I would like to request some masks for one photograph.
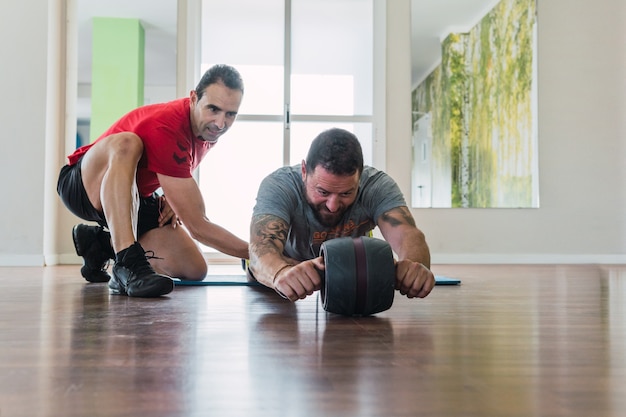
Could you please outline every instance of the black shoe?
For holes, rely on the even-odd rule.
[[[174,282],[170,277],[156,273],[148,261],[148,257],[139,242],[135,242],[134,244],[118,253],[117,260],[112,269],[112,275],[108,285],[111,294],[127,295],[133,297],[158,297],[170,293],[174,287]]]
[[[110,233],[104,230],[103,226],[91,226],[83,224],[77,224],[72,231],[72,237],[77,255],[82,256],[84,264],[81,268],[81,274],[88,282],[106,282],[110,279],[110,275],[106,271],[110,259],[113,259],[115,255],[110,242]]]

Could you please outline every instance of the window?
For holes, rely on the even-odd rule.
[[[299,163],[303,159],[313,138],[323,130],[332,127],[340,127],[354,132],[361,141],[366,164],[372,164],[374,74],[374,0],[232,0],[226,1],[202,0],[202,72],[215,63],[228,63],[241,71],[245,86],[244,97],[237,121],[199,167],[199,184],[205,198],[208,217],[245,240],[249,240],[249,223],[258,187],[264,177],[280,166]],[[203,248],[209,252],[216,252],[210,248]]]

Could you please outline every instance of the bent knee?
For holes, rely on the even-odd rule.
[[[185,270],[180,278],[184,280],[195,281],[202,281],[206,277],[208,270],[206,262],[204,260],[201,262],[194,262],[192,265],[191,263],[186,266]]]
[[[177,260],[176,264],[171,266],[175,273],[173,276],[175,276],[183,280],[196,281],[201,281],[206,277],[208,270],[208,266],[203,254],[199,250],[195,251],[188,250],[184,255],[176,256]]]
[[[129,159],[138,160],[142,155],[144,148],[143,142],[139,136],[131,132],[122,132],[111,135],[105,140],[109,151],[109,155],[116,161],[123,159]]]
[[[156,272],[167,275],[174,278],[187,281],[201,281],[206,277],[208,269],[205,261],[199,262],[193,259],[185,259],[184,262],[176,262],[172,263],[165,260],[156,259],[149,261]]]
[[[139,160],[143,154],[144,146],[140,137],[134,133],[130,132],[123,132],[110,135],[94,144],[86,153],[82,161],[82,168],[83,178],[91,176],[101,177],[106,169],[113,164],[128,164],[135,165]]]

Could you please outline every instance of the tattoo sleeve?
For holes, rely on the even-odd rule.
[[[286,267],[284,266],[290,264],[284,256],[283,253],[288,233],[289,227],[287,223],[279,217],[272,215],[259,215],[253,217],[251,222],[249,251],[250,257],[249,271],[253,274],[255,279],[270,288],[274,288],[274,280],[277,272]]]
[[[260,257],[268,253],[281,253],[286,241],[288,232],[288,225],[279,217],[271,215],[261,215],[253,217],[251,227],[251,246],[254,250],[256,257]]]
[[[388,223],[392,226],[398,226],[403,224],[407,224],[416,228],[416,224],[410,212],[407,207],[397,207],[386,212],[381,216],[381,220]]]

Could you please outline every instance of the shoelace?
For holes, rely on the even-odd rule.
[[[147,260],[148,259],[156,259],[163,260],[164,258],[159,257],[155,256],[155,252],[152,250],[147,250],[149,251],[145,251],[144,254]]]
[[[137,267],[137,268],[135,272],[137,275],[150,274],[154,274],[155,272],[148,261],[148,259],[165,259],[155,256],[155,255],[154,251],[150,250],[144,252],[145,258],[145,262],[141,262]]]

